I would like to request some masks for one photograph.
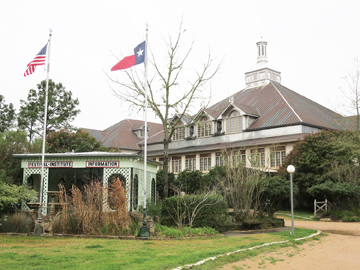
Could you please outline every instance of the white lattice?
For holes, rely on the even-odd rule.
[[[134,168],[134,175],[138,175],[139,184],[138,185],[138,195],[137,193],[138,199],[138,205],[144,205],[144,195],[145,197],[144,190],[144,174],[143,170],[137,169]],[[146,185],[146,199],[147,201],[151,199],[152,195],[151,182],[154,177],[154,179],[156,178],[156,174],[155,173],[147,172],[146,177],[147,178]],[[133,195],[136,196],[136,194]]]
[[[44,168],[43,185],[42,201],[42,205],[44,206],[41,210],[43,215],[46,215],[47,213],[47,208],[48,198],[47,194],[48,188],[48,178],[49,170],[48,168]],[[26,168],[24,169],[23,180],[23,184],[27,184],[27,179],[33,174],[37,174],[41,175],[41,168]]]

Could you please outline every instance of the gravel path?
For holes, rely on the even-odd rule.
[[[351,270],[360,269],[360,223],[326,222],[302,221],[295,221],[293,226],[303,228],[316,229],[328,234],[328,236],[322,236],[319,241],[312,241],[299,246],[295,248],[289,247],[280,249],[275,252],[259,255],[253,258],[226,265],[218,269],[260,269],[299,269],[303,270],[308,269],[319,269],[334,270],[342,269]],[[285,220],[285,225],[291,228],[291,220]]]

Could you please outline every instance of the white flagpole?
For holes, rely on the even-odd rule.
[[[144,107],[145,113],[145,138],[144,157],[144,210],[146,210],[146,200],[147,194],[146,190],[147,178],[147,139],[147,108],[148,104],[147,97],[148,86],[147,77],[147,69],[148,63],[147,58],[148,52],[147,54],[148,46],[148,23],[146,23],[146,33],[145,52],[145,62],[144,60],[145,66],[145,109]]]
[[[41,172],[40,193],[39,205],[38,216],[38,223],[41,223],[42,219],[41,217],[43,198],[44,175],[45,152],[46,131],[47,121],[47,116],[48,96],[48,89],[49,79],[50,59],[50,51],[51,43],[52,29],[50,29],[47,52],[48,55],[47,60],[47,71],[46,88],[45,90],[44,119],[43,135],[42,142],[42,159]]]
[[[146,216],[146,206],[147,194],[146,190],[147,184],[147,105],[148,107],[147,95],[148,87],[147,74],[148,60],[147,62],[148,48],[148,23],[146,23],[146,32],[145,53],[145,57],[144,61],[145,67],[145,86],[144,88],[145,92],[144,113],[145,127],[145,131],[144,135],[145,135],[144,157],[144,201],[143,205],[144,209],[143,221],[143,225],[140,229],[139,236],[141,238],[146,238],[150,237],[150,230],[147,225]]]

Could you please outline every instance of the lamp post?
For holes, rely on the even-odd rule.
[[[292,175],[295,171],[295,167],[293,165],[289,165],[287,168],[288,173],[290,173],[290,180],[291,196],[291,214],[292,226],[292,230],[290,234],[294,235],[294,214],[293,197],[293,177]]]

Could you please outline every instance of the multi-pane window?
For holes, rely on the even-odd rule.
[[[210,153],[208,154],[200,154],[200,171],[209,171],[211,168],[211,155]]]
[[[173,173],[177,173],[181,172],[182,168],[181,170],[181,156],[175,156],[173,157],[172,158],[172,171]]]
[[[196,156],[194,155],[188,155],[185,157],[185,161],[186,169],[191,171],[195,171],[196,169]]]
[[[229,118],[226,119],[226,133],[234,133],[241,132],[242,130],[242,117],[241,117],[239,112],[237,111],[233,111],[229,114]]]
[[[279,146],[277,147],[272,147],[271,150],[271,167],[277,167],[281,166],[284,162],[286,154],[285,146]]]
[[[238,152],[234,152],[234,153],[232,157],[232,162],[234,167],[237,167],[241,161],[242,166],[245,167],[246,167],[246,151],[244,150],[239,150]]]
[[[208,137],[212,135],[212,123],[210,122],[201,122],[199,123],[198,124],[198,137]]]
[[[223,160],[224,162],[221,152],[216,152],[216,166],[222,166],[224,165],[223,162],[224,164]]]
[[[184,140],[185,136],[185,127],[177,127],[177,129],[176,127],[172,136],[172,139],[173,141]]]
[[[265,148],[259,148],[257,149],[251,149],[251,162],[252,166],[263,167],[265,167]]]

